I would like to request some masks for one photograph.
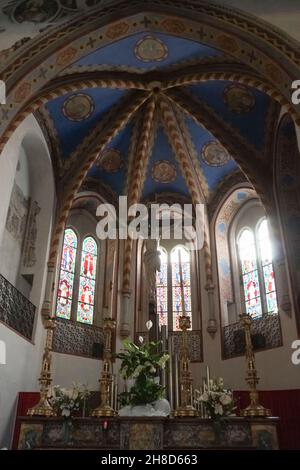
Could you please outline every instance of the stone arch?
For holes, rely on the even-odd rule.
[[[298,331],[300,333],[300,317],[299,313],[300,309],[300,253],[299,249],[300,243],[300,188],[299,184],[300,178],[300,157],[295,126],[293,121],[289,115],[285,113],[282,117],[277,130],[275,156],[275,192],[277,203],[282,235],[285,245],[285,249],[288,262],[288,267],[293,296],[293,300],[296,316]]]
[[[255,191],[249,184],[241,183],[228,191],[220,203],[211,222],[211,227],[214,244],[215,261],[216,269],[216,276],[219,287],[219,303],[221,323],[226,322],[228,316],[227,305],[234,303],[234,291],[229,240],[229,232],[231,223],[238,211],[244,204],[252,199],[257,199],[257,195]]]
[[[295,43],[258,19],[237,11],[202,1],[197,4],[188,1],[183,4],[178,0],[166,3],[158,0],[149,3],[139,0],[129,3],[124,0],[101,7],[82,17],[76,17],[60,27],[52,28],[39,39],[26,42],[19,50],[7,67],[3,66],[2,77],[7,83],[7,104],[4,108],[6,117],[0,122],[0,131],[4,132],[8,125],[32,100],[32,96],[67,66],[87,53],[92,48],[99,48],[134,33],[144,31],[157,31],[198,41],[222,51],[234,57],[258,71],[266,81],[271,83],[273,88],[289,102],[291,81],[298,78],[298,71],[300,63],[300,57]],[[299,111],[295,105],[294,114],[299,116]],[[132,14],[133,9],[139,13]]]
[[[43,103],[39,94],[44,86],[47,92],[47,85],[67,66],[84,55],[92,49],[104,46],[136,32],[148,31],[156,31],[195,40],[218,49],[253,68],[257,69],[266,85],[266,91],[269,86],[273,97],[286,104],[290,97],[290,81],[296,79],[300,61],[296,45],[264,23],[249,16],[224,7],[213,5],[205,1],[198,3],[173,1],[168,3],[157,0],[150,2],[136,0],[129,5],[126,1],[116,2],[96,9],[83,17],[76,17],[64,25],[52,29],[44,33],[41,38],[26,42],[16,53],[7,67],[3,66],[2,77],[7,83],[7,105],[3,105],[4,117],[0,123],[0,130],[3,134],[0,145],[5,145],[12,133],[25,116]],[[298,124],[300,121],[299,110],[295,107],[289,109]],[[53,240],[52,258],[56,256],[57,236]],[[57,222],[61,228],[68,211],[67,209]],[[50,99],[54,96],[49,92],[46,99]],[[37,102],[32,100],[38,95]]]

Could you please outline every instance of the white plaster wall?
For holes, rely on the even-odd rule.
[[[54,198],[55,190],[50,157],[47,150],[46,143],[39,127],[33,116],[29,116],[19,127],[13,135],[0,156],[1,167],[0,180],[0,247],[3,237],[6,217],[15,175],[16,168],[22,144],[27,155],[31,155],[31,161],[36,169],[31,173],[32,179],[32,197],[38,201],[41,208],[38,220],[38,234],[36,248],[37,261],[34,271],[34,280],[30,295],[30,301],[37,307],[36,322],[32,344],[4,325],[0,323],[0,340],[5,342],[7,351],[6,358],[6,365],[0,365],[0,447],[10,445],[11,435],[13,427],[16,401],[18,392],[23,391],[38,391],[38,379],[41,363],[41,355],[44,344],[44,330],[41,323],[40,312],[45,287],[46,263],[49,247],[54,205]],[[9,265],[0,257],[0,271],[5,277],[9,272]]]
[[[15,239],[9,231],[4,227],[0,250],[0,257],[2,266],[1,269],[2,273],[14,286],[18,287],[18,278],[21,256],[21,243]],[[17,163],[14,181],[16,185],[20,188],[27,201],[30,196],[30,188],[28,168],[28,162],[26,153],[22,145],[20,147],[15,149],[15,154],[19,156]],[[6,223],[6,215],[3,221]],[[11,197],[12,191],[10,191],[10,199]]]
[[[292,353],[291,344],[297,337],[295,320],[285,315],[281,315],[281,321],[283,340],[284,346],[274,349],[256,353],[256,358],[258,373],[260,380],[258,388],[262,390],[273,390],[296,389],[300,389],[300,366],[292,365],[291,358]],[[192,364],[192,368],[194,375],[196,385],[201,383],[201,377],[205,376],[206,364],[210,367],[212,376],[219,377],[223,377],[228,387],[241,390],[243,389],[247,390],[247,385],[244,379],[246,370],[245,357],[239,357],[225,360],[221,360],[221,350],[220,327],[213,340],[204,328],[203,334],[204,358],[204,364]]]
[[[99,390],[99,380],[103,362],[98,359],[85,358],[66,354],[57,353],[53,353],[53,383],[67,388],[71,387],[73,383],[79,383],[87,385],[88,388],[92,390]]]

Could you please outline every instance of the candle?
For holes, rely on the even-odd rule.
[[[210,389],[210,373],[209,366],[207,366],[206,368],[206,372],[207,388],[209,392]]]
[[[175,376],[175,407],[176,409],[179,405],[179,381],[178,362],[178,356],[176,352],[174,356]]]
[[[109,284],[108,301],[107,299],[108,308],[108,312],[109,318],[113,318],[114,314],[115,296],[113,295],[114,293],[114,288],[116,276],[117,268],[117,248],[115,247],[113,255],[112,264],[112,270],[111,279]]]

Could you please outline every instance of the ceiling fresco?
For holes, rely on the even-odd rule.
[[[140,199],[148,199],[162,193],[174,193],[186,197],[190,197],[190,188],[185,175],[167,123],[161,112],[161,102],[167,102],[173,115],[176,129],[191,165],[192,172],[196,174],[201,182],[203,193],[208,200],[226,177],[241,170],[228,151],[215,136],[212,128],[208,129],[179,105],[174,98],[170,100],[163,83],[158,82],[151,138],[148,142],[147,155],[140,194]],[[82,72],[89,77],[106,70],[118,73],[128,73],[132,76],[155,77],[155,73],[164,73],[164,77],[172,80],[172,70],[181,71],[184,67],[201,63],[208,58],[210,64],[228,59],[216,50],[199,43],[165,34],[139,33],[127,37],[101,49],[95,50],[67,68],[66,73],[68,77]],[[271,126],[276,106],[266,94],[253,88],[239,83],[226,80],[210,80],[197,83],[179,83],[170,90],[179,91],[201,109],[202,104],[226,126],[231,126],[233,137],[235,136],[259,158],[264,158],[267,146],[266,131]],[[121,81],[104,88],[85,88],[61,96],[48,102],[42,110],[41,115],[55,140],[56,156],[59,160],[60,176],[64,176],[70,167],[67,162],[85,138],[118,106],[133,93],[132,86],[126,87]],[[129,172],[134,171],[135,165],[129,162],[129,156],[134,138],[139,142],[143,135],[134,136],[134,130],[146,112],[147,100],[110,142],[89,171],[87,177],[100,182],[117,196],[126,193]],[[133,159],[140,159],[139,155],[133,155]]]

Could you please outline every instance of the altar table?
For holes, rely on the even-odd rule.
[[[20,431],[18,442],[18,449],[89,449],[116,450],[120,449],[139,450],[177,450],[222,449],[278,449],[277,426],[279,418],[251,418],[230,417],[219,433],[210,419],[191,418],[127,417],[101,418],[75,418],[69,419],[61,418],[27,417],[19,417]]]

